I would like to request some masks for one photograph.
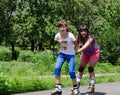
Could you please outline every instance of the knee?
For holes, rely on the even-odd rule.
[[[90,73],[94,72],[94,68],[91,66],[89,66],[88,69],[89,73]]]
[[[79,72],[83,72],[84,71],[84,67],[83,66],[79,66],[78,70]]]

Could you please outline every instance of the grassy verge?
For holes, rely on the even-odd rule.
[[[3,87],[1,90],[0,94],[4,95],[14,93],[21,93],[25,92],[38,91],[51,89],[55,89],[54,88],[55,81],[54,76],[50,76],[44,77],[46,76],[38,77],[33,76],[29,77],[11,77],[13,78],[8,77],[4,77],[0,79],[1,82],[0,83],[1,87]],[[96,76],[96,83],[104,83],[111,82],[120,81],[120,75],[119,73],[115,73],[113,74],[103,74]],[[70,80],[69,75],[63,75],[65,76],[61,76],[61,79],[62,87],[71,87],[72,85],[71,78]],[[81,85],[88,85],[89,81],[89,77],[87,75],[85,76],[84,76],[81,82]]]
[[[118,73],[112,73],[110,74],[95,74],[97,75],[95,79],[95,82],[98,83],[102,83],[113,82],[120,81],[120,74]],[[62,84],[64,88],[65,87],[71,86],[72,83],[68,76],[67,75],[67,79],[66,77],[64,78],[63,76],[62,80]],[[89,77],[88,76],[84,76],[82,79],[81,83],[82,87],[84,85],[88,85],[89,83]]]
[[[35,91],[45,90],[49,89],[53,89],[55,84],[55,79],[53,75],[54,71],[54,64],[51,64],[55,62],[51,62],[50,66],[49,64],[47,65],[41,62],[42,63],[22,62],[10,61],[12,62],[1,62],[0,65],[0,95],[3,95],[15,93],[19,93]],[[114,66],[108,63],[98,63],[96,66],[95,70],[96,74],[96,83],[104,83],[109,82],[120,81],[120,66]],[[63,87],[70,87],[72,84],[72,82],[68,74],[66,73],[67,69],[67,65],[65,64],[62,69],[61,84],[62,82]],[[85,75],[82,80],[81,83],[81,85],[87,85],[89,81],[88,72],[86,67],[84,74]]]

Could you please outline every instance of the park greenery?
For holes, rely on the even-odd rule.
[[[42,52],[38,52],[26,51],[21,50],[19,54],[18,60],[4,61],[0,61],[0,95],[6,95],[16,93],[21,93],[25,92],[38,91],[50,89],[53,89],[55,84],[54,74],[54,70],[55,62],[57,55],[55,55],[51,52],[46,51]],[[96,74],[96,83],[102,83],[109,82],[120,81],[120,66],[116,66],[111,64],[112,63],[98,63],[96,66],[95,70]],[[66,62],[65,63],[63,66],[61,73],[62,74],[61,79],[63,88],[64,87],[71,87],[71,82],[68,71],[68,66]],[[4,60],[9,60],[12,54],[12,53],[9,49],[4,47],[5,52],[8,52],[6,53],[0,52],[0,54]],[[83,81],[82,81],[81,85],[88,85],[88,80],[89,80],[87,67],[84,72],[85,77],[83,77]],[[76,73],[79,65],[79,59],[80,55],[76,55],[75,58],[76,62]],[[100,75],[97,77],[98,73]],[[1,49],[0,50],[2,50],[3,46]],[[3,53],[4,55],[1,54]]]
[[[100,47],[100,59],[94,71],[98,74],[110,74],[110,76],[105,75],[95,79],[97,83],[106,82],[120,81],[119,72],[120,74],[120,14],[120,0],[0,0],[0,10],[1,14],[0,17],[0,95],[5,95],[15,93],[25,92],[32,91],[50,89],[54,89],[54,67],[57,55],[59,49],[59,45],[54,42],[54,36],[58,31],[57,24],[59,20],[64,19],[68,22],[69,27],[71,31],[75,35],[77,34],[77,30],[79,26],[84,24],[88,26],[90,30],[90,32],[94,34],[96,41]],[[71,82],[68,73],[67,64],[65,64],[62,69],[62,73],[65,77],[65,79],[63,75],[63,87],[71,86]],[[77,71],[79,60],[79,55],[76,55],[76,71]],[[87,85],[88,77],[84,77],[82,85]],[[85,75],[88,73],[86,68]]]
[[[58,46],[54,42],[54,37],[55,35],[58,31],[57,24],[59,20],[63,19],[67,20],[70,29],[74,34],[75,35],[77,34],[77,30],[79,26],[85,24],[89,27],[91,32],[95,35],[96,40],[100,47],[101,51],[100,62],[108,62],[114,65],[119,65],[120,51],[120,9],[119,4],[120,6],[120,0],[64,0],[12,0],[0,0],[0,13],[1,11],[0,20],[0,45],[11,48],[12,54],[12,60],[17,59],[16,53],[16,47],[23,50],[40,51],[42,51],[48,49],[54,51],[58,50]]]

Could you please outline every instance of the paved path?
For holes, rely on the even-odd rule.
[[[96,88],[95,93],[94,95],[120,95],[120,82],[111,82],[113,83],[108,83],[96,84]],[[46,90],[42,91],[32,92],[27,93],[15,94],[13,95],[50,95],[50,92],[53,90]],[[71,88],[63,88],[63,94],[61,95],[69,95],[70,89]],[[82,95],[85,95],[85,92],[88,86],[81,86],[80,88]]]

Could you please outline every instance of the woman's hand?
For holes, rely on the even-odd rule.
[[[79,54],[79,52],[77,51],[75,51],[75,55]]]
[[[57,41],[60,43],[63,41],[60,39]]]

